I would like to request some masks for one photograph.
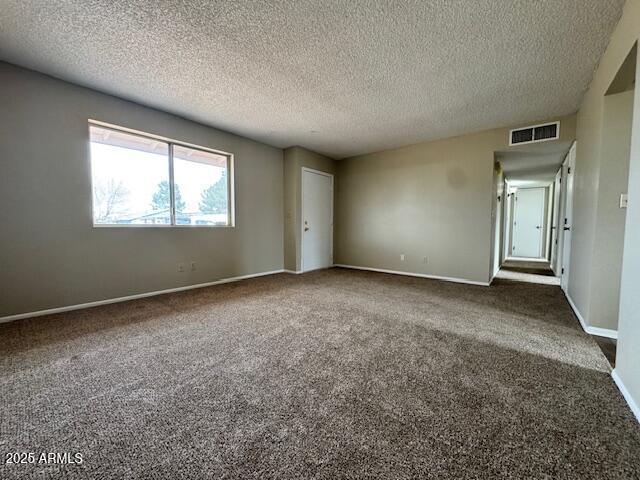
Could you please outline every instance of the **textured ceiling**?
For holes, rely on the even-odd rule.
[[[48,0],[0,0],[0,59],[155,107],[279,147],[300,145],[337,158],[497,127],[508,126],[575,112],[621,12],[624,0],[441,0],[421,1],[343,0],[220,1]]]
[[[521,181],[550,181],[554,179],[556,173],[563,162],[571,146],[571,141],[563,142],[546,142],[535,145],[528,145],[524,150],[514,151],[496,152],[496,158],[500,163],[506,179],[512,182]]]

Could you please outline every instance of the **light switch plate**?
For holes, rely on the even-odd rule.
[[[627,208],[628,202],[628,194],[626,193],[622,193],[620,196],[620,208]]]

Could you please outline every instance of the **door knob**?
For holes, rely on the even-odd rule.
[[[563,230],[566,231],[570,230],[570,227],[563,227]]]
[[[305,226],[304,230],[305,232],[310,230],[311,229],[307,226]]]

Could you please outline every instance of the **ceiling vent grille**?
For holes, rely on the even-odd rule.
[[[509,146],[555,140],[559,138],[560,122],[554,122],[552,123],[544,124],[511,130],[509,136]]]

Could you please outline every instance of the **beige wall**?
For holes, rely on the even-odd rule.
[[[619,321],[618,327],[619,331],[616,362],[616,371],[636,405],[636,416],[640,422],[640,296],[639,292],[640,276],[640,95],[636,95],[634,101],[634,121],[629,178],[629,195],[630,201],[626,219],[622,273]],[[638,63],[637,78],[640,78],[640,63]],[[637,18],[640,18],[640,9],[636,9]]]
[[[629,208],[627,209],[622,270],[618,344],[615,371],[625,386],[630,401],[635,403],[637,416],[640,421],[640,297],[639,293],[640,273],[640,95],[635,95],[634,101],[632,137],[629,171]],[[640,40],[640,0],[627,0],[624,14],[610,45],[614,52],[626,50],[632,42]],[[636,64],[636,79],[640,79],[640,62]]]
[[[493,226],[491,243],[493,247],[491,258],[491,277],[493,278],[499,270],[501,262],[502,235],[503,215],[503,205],[505,200],[504,183],[504,174],[500,164],[496,160],[494,171],[494,180],[492,204],[492,220]]]
[[[437,276],[486,283],[491,278],[492,234],[492,206],[494,193],[494,151],[526,150],[527,146],[508,147],[508,128],[503,128],[345,159],[338,162],[336,197],[335,263]],[[575,133],[575,116],[561,117],[561,141],[573,140]],[[400,254],[405,254],[405,261],[400,260]],[[426,265],[423,260],[425,256],[429,259]]]
[[[593,254],[591,267],[592,275],[589,316],[590,325],[603,328],[617,330],[618,322],[620,286],[626,210],[619,207],[620,194],[628,191],[628,176],[634,91],[622,93],[606,96],[603,111],[602,142],[602,167],[599,175],[597,208]]]
[[[213,281],[218,279],[283,269],[283,154],[281,150],[138,105],[0,62],[0,205],[0,316],[22,313]],[[92,228],[89,149],[87,122],[90,118],[234,153],[235,158],[236,228]],[[197,270],[178,273],[177,263],[197,261]]]
[[[600,300],[597,291],[600,280],[607,281],[616,272],[608,272],[602,268],[603,246],[607,244],[607,229],[611,227],[607,215],[614,215],[615,230],[619,232],[619,217],[624,213],[616,210],[620,191],[621,159],[623,144],[618,144],[614,150],[608,142],[609,134],[605,121],[609,116],[609,109],[614,107],[605,96],[627,56],[640,37],[640,0],[627,0],[623,14],[611,38],[578,113],[574,209],[569,294],[588,324],[594,326],[613,327],[609,314],[602,314],[597,304]],[[631,404],[640,405],[640,298],[638,287],[640,276],[640,201],[640,140],[640,95],[634,97],[632,134],[628,181],[629,207],[626,212],[618,323],[618,345],[615,371]],[[606,300],[609,311],[614,297],[610,293]],[[628,116],[628,104],[619,110]],[[636,67],[636,78],[640,78],[639,62]],[[623,137],[629,134],[619,131],[615,134]],[[621,104],[629,100],[619,96]]]
[[[284,258],[285,269],[298,272],[301,268],[302,215],[301,208],[301,172],[303,167],[314,169],[336,175],[336,162],[332,159],[298,146],[288,148],[284,152],[284,216],[285,220],[284,231]]]
[[[574,207],[570,276],[568,293],[588,325],[608,329],[616,329],[617,279],[612,279],[619,273],[619,267],[611,266],[620,260],[622,227],[624,212],[615,211],[620,193],[626,189],[620,180],[624,173],[619,169],[623,163],[620,150],[612,151],[611,143],[603,144],[611,133],[604,120],[615,120],[615,115],[605,115],[606,93],[637,39],[640,28],[639,0],[629,0],[625,6],[623,15],[613,35],[586,94],[577,116],[577,151],[576,155]],[[629,100],[620,97],[612,101],[608,108],[619,108],[621,115],[628,116],[628,107],[619,104]],[[601,296],[602,282],[614,282],[604,287],[607,298],[603,304]],[[618,137],[628,135],[628,132],[617,132]],[[623,150],[626,139],[618,146]],[[613,238],[612,243],[606,240],[610,234]]]

